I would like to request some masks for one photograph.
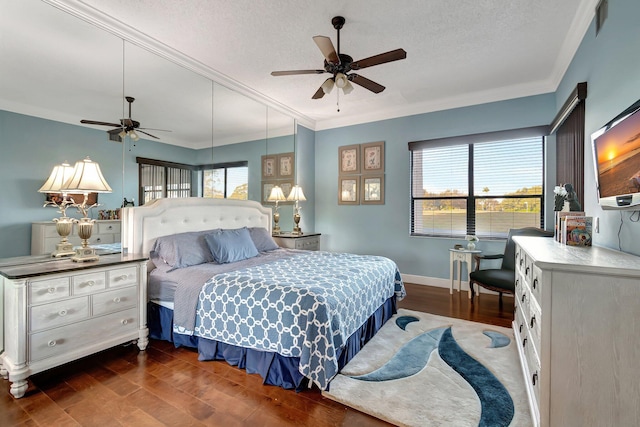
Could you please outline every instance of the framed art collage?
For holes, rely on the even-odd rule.
[[[288,196],[293,186],[295,169],[295,156],[293,152],[284,153],[269,155],[263,155],[261,159],[262,171],[262,183],[261,199],[263,204],[270,203],[274,203],[274,201],[269,201],[268,198],[273,187],[277,185],[281,187],[285,198]],[[287,201],[279,201],[279,203],[284,203]]]
[[[384,204],[384,141],[370,143],[351,145],[339,147],[338,158],[339,175],[338,180],[338,205]]]

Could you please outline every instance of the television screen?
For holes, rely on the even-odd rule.
[[[591,136],[592,138],[599,201],[603,208],[626,208],[640,203],[640,101],[639,101]]]

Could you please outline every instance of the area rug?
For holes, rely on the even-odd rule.
[[[322,393],[326,397],[399,426],[510,426],[527,427],[532,425],[524,381],[518,358],[516,343],[511,329],[413,311],[400,309],[330,383],[329,390]]]

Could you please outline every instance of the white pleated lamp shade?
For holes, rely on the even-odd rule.
[[[83,160],[76,162],[72,176],[65,183],[62,190],[71,193],[111,193],[112,189],[106,181],[101,172],[99,164],[92,161],[88,157]]]
[[[292,201],[306,201],[302,188],[298,185],[295,185],[291,190],[287,198],[287,200]]]
[[[55,165],[48,179],[38,191],[42,193],[62,193],[67,191],[62,191],[63,186],[73,173],[74,168],[67,163],[65,162],[60,165]]]
[[[281,187],[279,186],[274,186],[271,190],[270,195],[269,195],[267,200],[270,201],[283,201],[287,200],[285,197]]]

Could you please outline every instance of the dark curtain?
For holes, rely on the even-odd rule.
[[[572,184],[576,192],[580,205],[584,207],[584,163],[585,129],[585,100],[579,102],[571,113],[558,128],[556,135],[556,181],[558,185],[567,183]]]

